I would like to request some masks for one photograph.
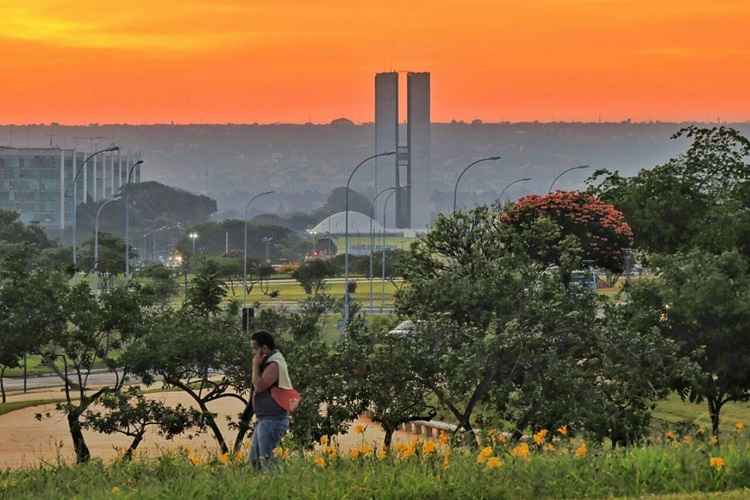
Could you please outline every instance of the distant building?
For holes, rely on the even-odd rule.
[[[431,179],[431,136],[430,129],[431,125],[430,110],[430,73],[409,73],[407,77],[408,97],[408,105],[407,142],[409,150],[409,168],[411,173],[410,180],[411,227],[420,228],[427,227],[430,223],[430,196],[432,192]]]
[[[396,192],[395,225],[399,228],[426,228],[430,222],[432,182],[431,167],[430,73],[407,73],[407,131],[406,144],[402,145],[399,135],[398,110],[399,104],[398,81],[399,73],[391,72],[375,74],[375,149],[377,154],[396,150],[396,157],[379,158],[374,179],[376,190],[391,186],[404,187]],[[387,174],[389,167],[393,169],[394,175]]]
[[[17,148],[0,146],[0,209],[19,211],[22,222],[34,223],[54,233],[62,234],[64,230],[73,224],[73,179],[88,155],[86,152],[54,147],[46,148]],[[94,157],[81,172],[76,187],[77,202],[98,201],[114,196],[127,181],[127,167],[140,157],[135,154],[106,153]],[[140,165],[134,172],[132,181],[138,183],[141,179]]]
[[[380,154],[397,150],[399,143],[399,126],[398,122],[399,102],[398,93],[399,89],[398,78],[398,73],[394,72],[375,74],[375,153]],[[377,163],[373,169],[375,194],[384,188],[396,185],[398,166],[398,161],[396,157],[382,157],[376,159]]]

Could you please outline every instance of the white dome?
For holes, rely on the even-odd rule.
[[[346,233],[346,213],[342,211],[326,218],[309,231],[312,234],[326,234],[341,235]],[[349,234],[355,235],[357,234],[366,235],[370,235],[370,228],[371,218],[368,216],[359,212],[349,211],[349,217],[348,228]],[[372,231],[376,234],[382,232],[383,228],[376,220],[372,220]]]

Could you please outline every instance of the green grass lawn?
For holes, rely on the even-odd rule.
[[[685,422],[690,422],[700,426],[704,426],[707,430],[711,428],[710,419],[706,403],[694,404],[683,401],[675,394],[667,399],[658,403],[653,415],[655,418],[668,423]],[[736,422],[741,422],[750,428],[750,403],[727,403],[722,409],[720,427],[723,433],[734,431]]]
[[[278,297],[273,298],[266,295],[261,290],[260,286],[256,285],[248,298],[248,302],[273,303],[295,301],[302,301],[308,296],[297,282],[275,283],[271,280],[267,287],[269,291],[278,290]],[[369,280],[365,278],[355,278],[357,285],[356,291],[352,296],[356,301],[369,304],[370,291]],[[337,298],[342,298],[344,294],[344,282],[329,283],[325,289],[325,293]],[[396,287],[390,280],[385,281],[385,300],[386,306],[392,305]],[[383,280],[379,279],[373,279],[373,293],[375,305],[380,305],[381,301]],[[228,299],[242,299],[241,286],[235,288],[236,295],[232,296],[231,292],[227,295]]]
[[[411,244],[417,239],[398,236],[386,236],[385,241],[386,246],[390,249],[394,248],[402,250],[409,250]],[[350,247],[365,247],[369,248],[370,242],[369,235],[365,236],[350,236]],[[343,254],[346,246],[345,236],[337,236],[334,241],[339,254]],[[377,252],[379,248],[382,244],[382,238],[376,233],[373,238],[373,244]]]
[[[37,406],[64,401],[63,399],[41,399],[39,400],[18,401],[12,402],[0,403],[0,416],[4,415],[13,411],[31,407]]]

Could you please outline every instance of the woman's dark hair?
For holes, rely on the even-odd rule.
[[[265,330],[259,330],[252,334],[251,339],[256,342],[260,346],[266,346],[272,350],[276,348],[275,341],[272,334]]]

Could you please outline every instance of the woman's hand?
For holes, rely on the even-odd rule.
[[[262,364],[265,358],[265,355],[261,353],[256,353],[253,357],[253,366],[259,368]]]

